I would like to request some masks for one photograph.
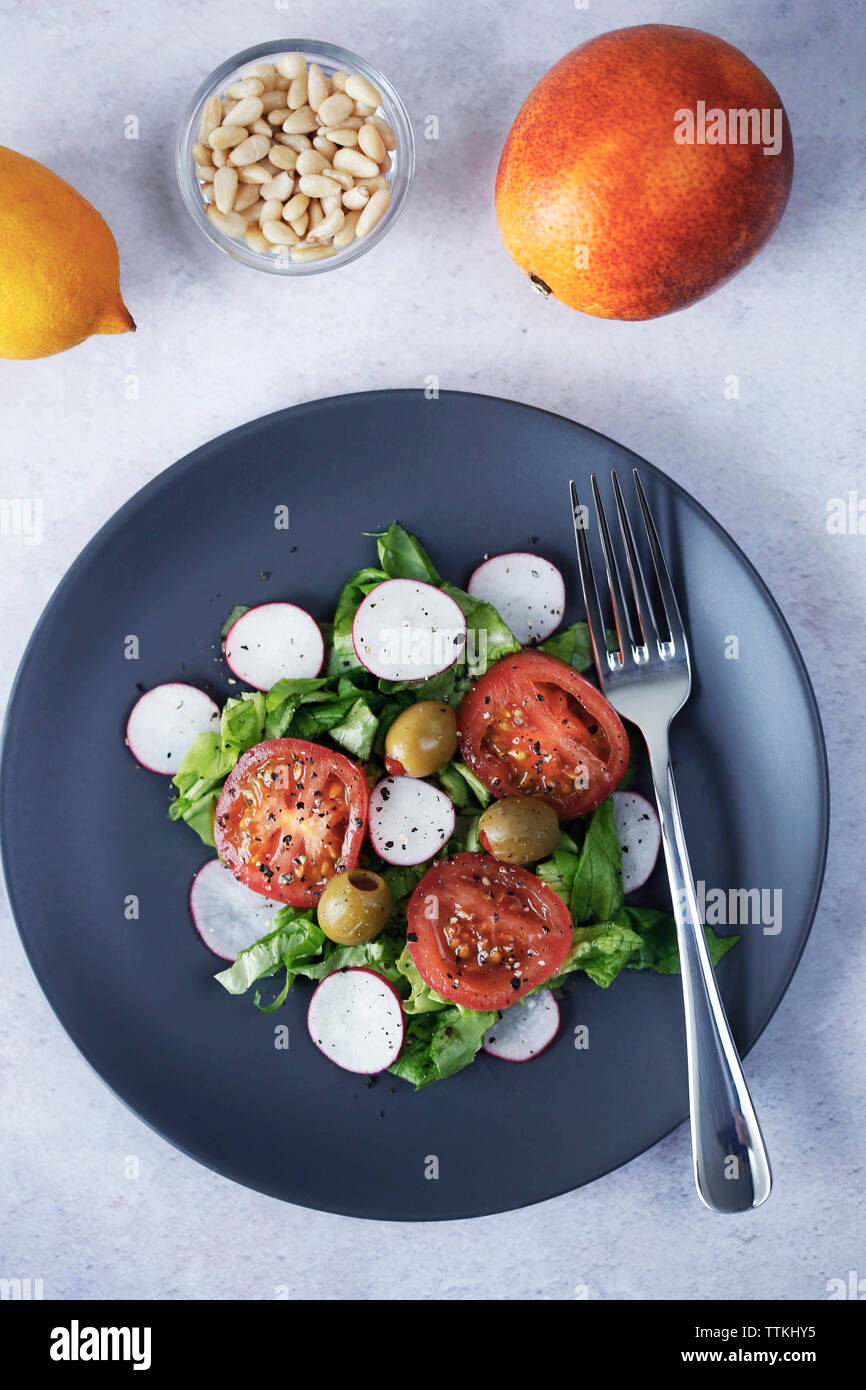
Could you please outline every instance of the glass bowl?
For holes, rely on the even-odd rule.
[[[257,270],[284,276],[312,275],[332,270],[358,259],[380,242],[397,220],[405,204],[413,176],[415,159],[414,140],[408,113],[396,90],[381,72],[359,56],[330,43],[304,39],[290,39],[259,44],[228,58],[205,79],[192,99],[181,126],[176,147],[176,175],[183,200],[194,221],[214,245],[234,259]],[[307,63],[317,62],[328,78],[335,70],[361,75],[373,84],[383,99],[378,111],[391,126],[398,143],[391,155],[391,168],[387,174],[391,193],[390,205],[370,232],[328,258],[306,262],[292,262],[287,246],[283,255],[255,251],[243,238],[232,238],[217,228],[206,215],[206,204],[197,175],[191,148],[197,143],[199,125],[206,100],[213,95],[223,95],[227,86],[258,61],[269,61],[289,52],[302,53]]]

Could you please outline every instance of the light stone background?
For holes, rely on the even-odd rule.
[[[834,837],[819,918],[794,983],[747,1064],[777,1174],[774,1196],[760,1213],[725,1220],[703,1211],[693,1193],[686,1127],[625,1168],[574,1194],[518,1213],[443,1225],[379,1225],[291,1208],[231,1184],[173,1150],[116,1101],[73,1049],[36,985],[4,909],[0,1026],[2,1093],[0,1276],[43,1277],[46,1297],[269,1299],[280,1285],[294,1297],[568,1299],[583,1285],[591,1298],[825,1298],[827,1280],[866,1270],[863,1156],[866,1101],[862,844],[866,771],[862,733],[862,663],[866,640],[866,536],[828,536],[825,505],[861,485],[862,139],[863,3],[829,6],[822,0],[592,0],[588,9],[567,0],[459,0],[274,5],[273,0],[21,3],[0,2],[0,127],[3,142],[51,164],[104,212],[120,244],[123,292],[140,328],[134,336],[99,339],[42,363],[2,363],[2,496],[44,499],[45,543],[0,538],[3,695],[42,607],[74,556],[114,510],[151,477],[209,438],[280,406],[344,391],[421,385],[434,373],[443,387],[493,393],[550,408],[613,436],[669,471],[712,511],[758,565],[791,623],[816,685],[828,739],[834,788]],[[497,158],[511,118],[534,82],[563,52],[604,29],[654,20],[697,25],[740,45],[776,83],[789,110],[798,159],[793,197],[773,244],[731,286],[685,313],[640,326],[591,320],[531,294],[498,242],[491,193]],[[181,206],[171,166],[175,124],[194,86],[224,57],[257,41],[293,35],[327,38],[367,55],[390,75],[410,107],[419,144],[416,184],[403,218],[384,244],[350,269],[288,285],[257,274],[212,251]],[[440,140],[424,140],[426,114],[439,116]],[[124,139],[126,116],[139,117],[140,140]],[[725,399],[725,377],[740,378],[740,399]],[[140,1160],[140,1180],[123,1177],[128,1155]],[[130,375],[141,393],[127,400]]]

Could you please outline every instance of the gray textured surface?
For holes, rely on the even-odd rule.
[[[776,1192],[761,1213],[724,1221],[700,1209],[692,1192],[687,1129],[593,1187],[524,1212],[443,1226],[380,1226],[289,1208],[234,1186],[174,1152],[117,1103],[76,1054],[37,988],[4,909],[0,1276],[44,1278],[46,1296],[144,1297],[569,1298],[580,1285],[594,1298],[825,1298],[827,1280],[866,1270],[862,1168],[866,1105],[861,854],[866,766],[861,735],[862,652],[866,646],[866,536],[827,534],[827,501],[866,486],[862,480],[862,260],[856,249],[862,209],[862,3],[831,11],[821,0],[755,5],[751,0],[548,4],[542,23],[530,1],[351,6],[324,0],[291,7],[207,2],[20,7],[3,0],[0,100],[4,142],[55,166],[106,214],[121,247],[123,293],[140,326],[136,336],[94,340],[60,358],[0,367],[3,407],[2,496],[43,499],[45,542],[0,537],[3,695],[44,601],[89,536],[139,486],[203,440],[276,407],[341,391],[425,383],[515,397],[569,415],[610,434],[665,468],[712,510],[758,565],[788,616],[814,678],[827,732],[834,789],[833,838],[824,894],[812,938],[787,998],[748,1062],[775,1167]],[[798,160],[792,203],[772,246],[729,288],[683,314],[638,326],[578,317],[529,293],[498,243],[489,188],[511,115],[540,73],[567,48],[609,27],[660,19],[704,27],[743,47],[777,84],[790,113]],[[410,107],[420,139],[417,183],[403,220],[381,247],[350,269],[289,286],[234,265],[208,247],[179,204],[170,163],[174,121],[203,72],[240,47],[288,32],[332,39],[364,53],[390,74]],[[18,98],[40,72],[54,98],[38,124]],[[46,817],[46,833],[62,847],[62,806]],[[423,140],[424,115],[439,115],[439,142]],[[140,140],[123,139],[124,117],[139,117]],[[740,399],[725,399],[725,377],[740,377]]]

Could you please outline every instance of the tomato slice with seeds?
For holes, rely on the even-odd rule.
[[[528,649],[500,660],[481,677],[462,702],[458,715],[458,734],[463,758],[497,799],[522,794],[546,800],[564,821],[592,811],[617,787],[629,762],[629,740],[620,718],[599,690],[566,663],[539,650]]]
[[[218,854],[241,882],[260,894],[294,906],[316,905],[329,878],[356,865],[367,823],[368,785],[362,769],[343,754],[306,741],[283,738],[261,742],[242,756],[228,778],[216,806],[214,836]]]
[[[522,868],[505,864],[486,853],[463,852],[434,863],[416,886],[408,906],[408,943],[411,957],[422,979],[437,993],[459,1005],[480,1010],[505,1008],[552,976],[564,961],[572,941],[572,922],[566,905],[539,877]]]

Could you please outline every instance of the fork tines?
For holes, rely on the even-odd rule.
[[[619,651],[609,651],[587,537],[587,508],[580,504],[574,481],[569,482],[581,583],[597,670],[612,674],[627,664],[642,665],[656,656],[666,661],[675,655],[686,657],[685,631],[668,569],[660,544],[657,531],[638,472],[635,467],[633,477],[665,623],[666,633],[660,627],[621,487],[615,469],[611,470],[614,499],[624,548],[637,627],[632,620],[632,610],[623,581],[596,475],[591,474],[591,483]]]

